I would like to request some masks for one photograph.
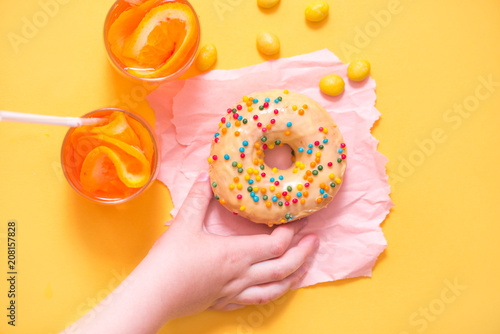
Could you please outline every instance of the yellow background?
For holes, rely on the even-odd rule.
[[[422,333],[491,334],[500,332],[500,264],[500,218],[498,166],[500,162],[500,86],[485,86],[481,80],[500,82],[500,3],[496,0],[465,1],[439,0],[330,0],[330,15],[324,23],[308,24],[304,19],[305,0],[282,0],[277,9],[260,10],[254,0],[192,0],[202,24],[202,43],[215,43],[220,54],[216,68],[231,69],[259,63],[265,60],[255,49],[255,36],[262,27],[277,34],[281,40],[281,58],[328,48],[346,62],[358,57],[369,59],[377,86],[377,107],[383,115],[372,131],[380,141],[379,150],[391,160],[387,164],[395,206],[382,226],[389,245],[374,267],[373,278],[361,278],[321,284],[289,293],[278,303],[226,313],[208,312],[169,323],[160,333],[358,333],[393,334]],[[61,127],[0,123],[0,333],[56,333],[82,315],[114,288],[139,262],[163,230],[171,206],[167,188],[158,182],[146,193],[130,203],[113,207],[96,205],[80,197],[69,187],[60,170],[59,155],[65,129]],[[143,97],[145,89],[118,76],[107,62],[102,37],[103,21],[112,1],[64,0],[45,22],[41,4],[51,0],[2,1],[0,5],[0,110],[76,116],[104,106],[128,107],[154,123],[154,114]],[[17,327],[7,327],[6,232],[8,220],[18,221],[18,298]],[[40,25],[35,31],[22,31],[26,21]],[[467,108],[461,117],[453,108],[465,104]],[[14,35],[25,39],[18,46],[11,43]],[[193,68],[186,75],[195,75]]]

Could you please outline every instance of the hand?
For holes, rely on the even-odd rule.
[[[266,303],[279,297],[291,288],[305,273],[307,268],[303,266],[306,259],[318,247],[318,238],[312,234],[302,238],[296,246],[291,247],[292,238],[304,225],[303,220],[276,227],[270,235],[235,236],[226,237],[210,234],[203,229],[204,218],[210,201],[213,196],[208,179],[208,174],[204,173],[198,178],[168,231],[160,237],[148,256],[157,258],[160,266],[157,270],[167,277],[172,277],[164,285],[161,293],[168,297],[174,305],[165,315],[167,319],[196,313],[208,308],[218,310],[232,310],[246,305]]]
[[[225,237],[211,234],[203,229],[206,211],[213,195],[208,180],[208,173],[203,173],[198,178],[170,228],[160,237],[144,259],[122,284],[90,312],[76,323],[68,328],[63,333],[121,334],[156,333],[168,320],[197,313],[207,309],[222,310],[231,310],[253,304],[263,304],[279,297],[291,288],[306,272],[305,262],[318,246],[318,238],[313,235],[304,236],[296,245],[292,245],[292,239],[305,224],[303,220],[276,227],[270,235],[232,236]]]

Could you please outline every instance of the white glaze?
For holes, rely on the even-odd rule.
[[[243,100],[231,107],[243,106],[236,113],[246,119],[248,123],[237,126],[233,113],[225,113],[225,123],[219,123],[219,128],[213,140],[209,159],[209,170],[213,193],[228,210],[256,222],[271,225],[280,224],[302,218],[323,208],[330,202],[339,190],[346,166],[346,160],[336,161],[343,155],[347,155],[346,147],[340,148],[344,141],[336,123],[324,108],[312,99],[302,94],[291,92],[287,94],[280,90],[273,90],[249,95],[252,99],[258,99],[257,103],[251,104],[253,110],[249,112],[247,104]],[[270,149],[276,140],[281,140],[281,144],[288,144],[295,153],[296,160],[290,168],[285,170],[273,170],[262,161],[265,154],[261,147],[266,143]],[[256,203],[247,189],[249,186],[258,188],[255,194],[259,199]],[[272,198],[278,193],[282,194],[285,190],[290,197],[287,201],[283,195],[274,202]],[[242,164],[243,171],[238,173],[238,167],[231,166],[234,161]],[[264,104],[266,98],[270,99],[269,106],[262,110],[258,107]],[[305,172],[316,170],[319,174],[307,176]],[[307,154],[308,144],[313,144],[312,154]],[[324,194],[319,193],[322,182],[326,185]],[[319,164],[315,161],[317,152],[321,153]],[[323,145],[324,149],[319,149],[319,145],[314,145],[317,140]],[[245,179],[245,175],[251,176],[252,185]],[[265,132],[261,130],[269,124],[273,126]],[[258,155],[260,149],[255,147],[255,143],[259,143],[262,154]],[[276,185],[270,181],[271,177],[280,183]],[[244,148],[244,158],[241,157],[240,147]],[[248,174],[248,168],[259,171]],[[320,127],[326,129],[327,133],[318,131]],[[277,97],[282,97],[281,101],[274,103]],[[299,114],[300,109],[304,109],[304,115]],[[248,141],[248,146],[243,146],[244,140]],[[266,207],[266,202],[271,202],[271,207]],[[267,137],[266,142],[261,141],[263,136]],[[255,166],[254,159],[261,160]],[[311,162],[315,162],[317,166],[311,167]],[[258,115],[258,120],[253,119],[253,115]],[[299,154],[299,148],[304,148],[303,152]],[[324,167],[320,172],[318,164]],[[288,185],[292,187],[292,191],[287,190]],[[290,131],[290,135],[285,135],[286,130]],[[287,126],[288,121],[292,123],[291,127]],[[276,120],[274,124],[270,124],[272,119]],[[265,193],[261,193],[263,188],[267,189]],[[237,194],[241,194],[242,198],[238,199]],[[262,122],[262,128],[256,125]],[[279,180],[279,175],[283,176],[283,180]],[[335,182],[335,188],[329,185]],[[239,183],[243,189],[237,189]],[[241,206],[245,206],[245,210],[240,210]],[[237,130],[241,135],[234,135]],[[235,183],[235,176],[240,179]],[[223,157],[229,155],[228,161]],[[273,113],[276,108],[279,114]],[[262,162],[264,169],[259,168]],[[313,181],[305,180],[304,176]],[[322,143],[325,138],[328,143]],[[330,161],[333,166],[327,166]],[[269,197],[264,201],[264,195]],[[316,201],[321,197],[321,203]],[[300,168],[301,163],[306,167]],[[232,123],[227,127],[227,122]],[[309,182],[309,187],[304,186]],[[298,196],[299,191],[303,196]],[[302,108],[306,104],[308,108]]]

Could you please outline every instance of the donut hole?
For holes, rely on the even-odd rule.
[[[292,149],[288,144],[284,144],[281,146],[276,145],[273,149],[266,148],[265,153],[264,161],[266,165],[272,168],[277,168],[281,170],[285,170],[290,168],[293,164],[292,157]]]

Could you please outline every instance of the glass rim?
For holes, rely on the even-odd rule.
[[[148,132],[153,142],[154,154],[153,168],[150,176],[146,184],[137,190],[136,192],[129,196],[121,199],[111,199],[107,200],[101,198],[91,197],[86,193],[77,188],[68,174],[66,170],[64,159],[64,153],[66,145],[70,135],[75,128],[76,127],[71,127],[66,133],[62,144],[60,156],[62,171],[67,181],[76,192],[90,201],[99,203],[112,205],[125,203],[137,197],[150,187],[157,178],[159,172],[160,158],[160,151],[157,137],[151,125],[140,115],[118,108],[108,107],[110,108],[102,108],[94,110],[83,115],[82,118],[87,118],[99,112],[106,111],[119,111],[124,113],[141,123]]]
[[[168,75],[156,78],[145,78],[134,75],[127,71],[120,65],[110,49],[106,34],[111,14],[118,4],[125,0],[116,0],[111,7],[106,15],[103,32],[104,43],[108,58],[115,69],[119,70],[119,73],[126,76],[127,78],[144,82],[155,84],[157,84],[176,79],[184,73],[193,63],[196,57],[197,51],[198,51],[201,39],[201,34],[200,23],[196,11],[188,0],[182,0],[180,1],[188,5],[194,14],[198,33],[196,44],[190,59],[181,67],[176,71]],[[167,0],[170,2],[175,0]]]

